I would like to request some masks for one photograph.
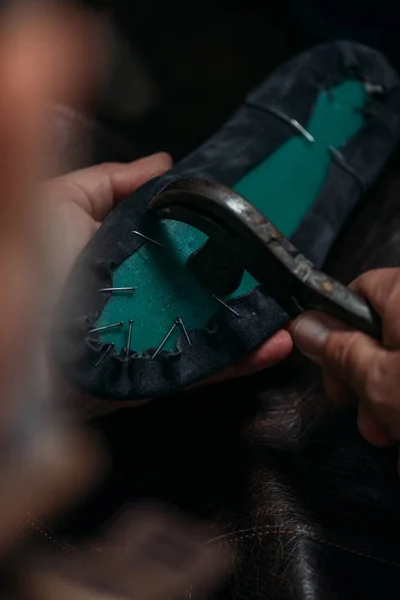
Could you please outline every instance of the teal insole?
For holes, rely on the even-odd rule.
[[[129,319],[134,320],[131,349],[139,354],[150,348],[158,347],[173,324],[176,317],[180,314],[187,329],[203,328],[220,307],[209,291],[199,283],[185,266],[189,256],[207,240],[203,233],[187,225],[173,221],[159,222],[155,237],[166,246],[162,248],[148,243],[117,267],[112,275],[114,287],[136,286],[135,294],[112,294],[97,322],[98,327],[123,321],[124,327],[102,333],[101,339],[108,342],[114,342],[118,351],[126,346]],[[357,81],[348,81],[327,92],[320,92],[313,113],[306,127],[316,140],[312,144],[301,135],[295,135],[264,161],[249,172],[233,187],[264,214],[287,236],[292,235],[317,198],[328,173],[332,158],[329,146],[339,149],[362,128],[364,121],[362,110],[367,96],[363,84]],[[230,297],[242,296],[252,290],[258,283],[246,272],[239,289]],[[174,348],[181,330],[177,329],[164,348],[169,351]]]

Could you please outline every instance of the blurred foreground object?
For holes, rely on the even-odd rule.
[[[40,529],[43,522],[51,520],[92,486],[103,472],[106,462],[98,443],[86,432],[69,423],[60,413],[59,399],[52,395],[52,381],[46,359],[46,302],[50,294],[51,283],[43,277],[43,266],[39,249],[40,234],[36,227],[39,205],[34,200],[34,190],[47,163],[46,129],[49,107],[55,103],[77,107],[86,103],[98,85],[101,72],[100,30],[90,14],[61,4],[31,2],[29,6],[18,4],[4,15],[0,37],[0,178],[0,272],[4,293],[1,299],[0,358],[0,547],[2,572],[14,579],[18,588],[11,597],[38,600],[49,598],[137,597],[143,600],[170,600],[181,597],[193,584],[205,590],[219,580],[227,565],[217,546],[205,545],[206,538],[198,527],[168,513],[143,511],[114,530],[104,549],[87,558],[72,560],[70,556],[47,557],[43,562],[33,564],[28,544],[24,544],[25,526],[29,523]],[[1,582],[0,597],[11,596]]]
[[[197,597],[208,592],[218,584],[228,572],[229,561],[220,544],[207,544],[207,528],[194,523],[182,516],[160,508],[143,508],[126,515],[112,530],[96,556],[58,561],[45,560],[30,571],[27,580],[28,596],[34,600],[70,600],[74,599],[91,600],[96,598],[117,599],[128,598],[144,600],[178,600],[185,597]]]
[[[1,13],[0,48],[0,274],[4,290],[0,302],[2,320],[0,331],[0,473],[1,480],[0,505],[0,553],[4,552],[23,536],[25,519],[49,517],[70,503],[80,491],[90,486],[98,473],[101,462],[96,447],[85,433],[61,423],[56,410],[57,399],[48,400],[49,388],[45,384],[45,375],[36,369],[45,345],[42,310],[47,294],[46,286],[40,278],[41,264],[35,215],[39,208],[34,201],[34,191],[46,161],[45,128],[51,103],[65,101],[78,106],[86,103],[98,84],[101,71],[99,45],[101,34],[98,24],[88,12],[56,3],[31,2],[27,4],[16,3]]]
[[[162,101],[159,87],[149,66],[137,50],[133,47],[131,38],[127,38],[114,26],[111,37],[112,67],[109,74],[110,78],[106,93],[101,108],[103,114],[123,123],[138,123],[158,108]]]
[[[46,300],[46,282],[40,281],[40,265],[38,234],[34,225],[38,208],[34,200],[34,190],[47,162],[46,131],[49,107],[57,101],[78,107],[87,103],[99,84],[102,71],[102,28],[90,13],[58,3],[31,2],[23,5],[17,3],[13,8],[3,12],[0,39],[0,181],[1,191],[0,214],[0,275],[6,292],[1,299],[2,324],[0,330],[0,432],[7,429],[12,419],[12,391],[14,379],[20,377],[29,361],[29,341],[38,339],[37,329],[40,311]]]

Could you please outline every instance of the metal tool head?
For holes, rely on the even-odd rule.
[[[189,178],[175,181],[163,189],[151,203],[151,208],[156,210],[160,218],[178,220],[197,228],[208,236],[206,244],[191,257],[189,264],[201,280],[217,295],[227,295],[234,292],[239,287],[244,271],[257,262],[257,255],[262,259],[265,272],[269,274],[269,278],[274,282],[276,277],[275,269],[279,269],[281,281],[285,274],[280,265],[281,260],[294,260],[291,255],[297,252],[267,218],[241,196],[228,187],[213,181],[196,178]],[[275,244],[285,245],[287,253],[277,260],[272,252],[265,256],[265,248]]]
[[[197,178],[186,178],[175,181],[163,188],[149,206],[162,219],[172,219],[192,225],[207,235],[210,240],[189,260],[190,264],[204,284],[209,286],[212,292],[219,295],[233,293],[238,287],[245,269],[265,287],[266,291],[278,301],[291,317],[295,317],[305,310],[313,309],[326,312],[371,335],[380,338],[381,334],[380,320],[365,300],[315,267],[310,261],[306,259],[260,211],[243,197],[228,187],[213,181]]]

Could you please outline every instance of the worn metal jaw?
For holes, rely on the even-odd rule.
[[[276,228],[273,224],[248,201],[228,187],[213,181],[197,178],[179,179],[163,188],[149,206],[162,219],[172,219],[192,225],[207,235],[209,240],[189,261],[198,278],[216,294],[223,295],[235,292],[246,269],[288,313],[292,319],[305,310],[317,310],[325,312],[376,338],[381,339],[381,320],[365,300],[345,286],[320,271],[297,250]]]

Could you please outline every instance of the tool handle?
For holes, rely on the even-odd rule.
[[[346,286],[319,271],[315,270],[307,282],[307,294],[303,293],[304,303],[299,297],[298,302],[303,310],[315,310],[323,312],[364,333],[372,337],[378,341],[382,341],[382,322],[380,317],[366,299]]]

